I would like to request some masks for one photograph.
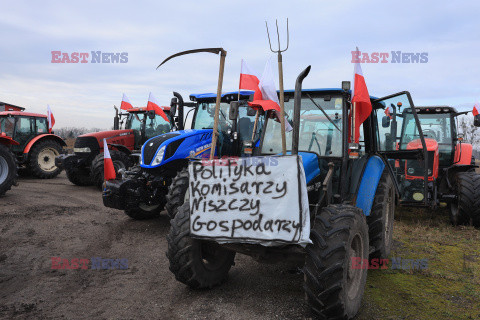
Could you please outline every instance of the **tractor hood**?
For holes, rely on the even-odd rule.
[[[178,160],[184,160],[191,157],[201,157],[203,153],[209,151],[211,147],[211,142],[213,130],[211,129],[205,129],[201,130],[182,130],[161,135],[150,139],[143,145],[141,155],[141,167],[146,168],[156,168],[173,161]]]
[[[125,136],[131,134],[133,134],[133,130],[129,129],[125,129],[127,130],[113,130],[97,132],[89,133],[82,135],[78,136],[81,137],[94,137],[98,139],[96,140],[100,140],[107,139],[107,142],[110,143],[109,139],[112,139],[118,137]]]

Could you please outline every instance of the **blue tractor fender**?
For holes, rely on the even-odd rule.
[[[142,147],[142,158],[141,167],[146,168],[156,168],[176,160],[181,160],[196,157],[194,158],[202,157],[203,153],[210,152],[213,129],[191,130],[182,130],[162,135],[149,139]],[[154,160],[162,149],[163,147],[163,156],[161,162],[154,164]],[[146,150],[150,148],[155,148],[155,150]]]
[[[356,198],[356,207],[360,208],[366,216],[370,215],[371,210],[374,200],[377,188],[384,169],[385,168],[385,164],[382,159],[378,156],[371,156],[368,160],[363,172],[359,188],[355,198]]]
[[[301,157],[304,170],[305,171],[306,181],[307,184],[320,174],[320,170],[319,166],[318,157],[315,153],[309,152],[298,152]]]

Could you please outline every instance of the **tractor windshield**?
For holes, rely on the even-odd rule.
[[[215,103],[199,103],[192,129],[213,129],[214,121],[215,107]],[[232,127],[232,124],[228,117],[229,107],[229,103],[220,103],[219,124],[219,131],[225,132]]]
[[[13,137],[14,131],[15,118],[11,117],[3,116],[4,117],[0,117],[0,132],[2,132],[4,133],[8,136]]]
[[[423,113],[417,111],[423,133],[426,139],[432,139],[436,141],[439,147],[440,165],[451,163],[453,159],[454,152],[453,147],[451,119],[451,114],[447,113]],[[409,142],[420,138],[415,123],[413,114],[408,109],[404,111],[403,128],[401,143],[401,148],[406,149]]]
[[[312,94],[313,103],[309,97],[302,97],[300,121],[299,151],[316,152],[319,156],[342,157],[342,106],[343,98],[339,96],[316,96]],[[271,118],[277,118],[273,112],[271,116],[267,123],[262,149],[262,153],[267,154],[276,154],[282,152],[281,133],[281,123]],[[285,112],[288,119],[293,119],[294,99],[290,99],[285,105]],[[292,143],[292,131],[286,133],[287,145],[287,149],[291,151]],[[318,106],[320,106],[330,118],[329,120]]]

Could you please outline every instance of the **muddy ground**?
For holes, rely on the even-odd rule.
[[[46,319],[55,318],[136,319],[303,319],[306,314],[302,290],[303,276],[294,265],[288,264],[267,265],[258,263],[245,256],[237,255],[236,264],[230,272],[229,280],[222,286],[211,290],[195,291],[176,281],[168,268],[168,261],[165,255],[167,245],[165,237],[169,228],[169,221],[165,213],[158,219],[147,221],[136,221],[128,218],[123,212],[103,207],[100,192],[92,187],[78,187],[70,184],[63,172],[58,178],[51,180],[39,180],[27,177],[21,178],[19,186],[14,188],[0,199],[0,318],[25,318]],[[382,303],[381,298],[392,288],[382,287],[383,280],[368,283],[367,290],[359,319],[417,319],[422,317],[406,313]],[[96,257],[128,260],[128,270],[52,270],[52,257],[92,259]],[[394,277],[395,273],[382,273],[379,269],[376,277]],[[408,300],[399,307],[408,310]]]

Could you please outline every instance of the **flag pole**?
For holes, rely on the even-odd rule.
[[[257,124],[259,119],[259,111],[261,110],[257,109],[256,112],[256,116],[253,129],[252,136],[252,141],[254,140],[255,134],[257,128]]]
[[[219,75],[217,88],[216,105],[215,107],[214,124],[212,136],[212,143],[211,147],[210,160],[214,159],[216,145],[218,137],[218,127],[219,113],[221,98],[224,71],[225,61],[226,56],[227,52],[222,49],[220,55],[220,62]]]

